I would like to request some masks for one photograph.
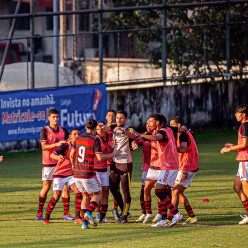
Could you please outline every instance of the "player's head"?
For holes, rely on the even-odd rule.
[[[76,139],[80,134],[80,130],[75,128],[73,129],[71,129],[70,132],[69,138],[73,143]]]
[[[48,119],[50,123],[50,126],[54,127],[58,125],[59,121],[59,111],[56,109],[50,109],[48,112]]]
[[[97,121],[96,133],[99,135],[102,134],[102,127],[107,124],[102,120],[98,120],[100,121]]]
[[[126,123],[127,119],[127,112],[123,110],[119,110],[118,112],[117,110],[116,119],[116,123],[118,127],[124,127]]]
[[[242,104],[238,106],[235,111],[235,116],[238,122],[241,122],[248,119],[248,105],[246,104]]]
[[[176,127],[180,127],[184,125],[183,119],[179,116],[177,116],[173,118],[170,120],[170,126]]]
[[[160,117],[160,122],[161,126],[166,127],[167,121],[166,117],[161,113],[158,113],[158,114]]]
[[[96,128],[97,124],[97,121],[93,119],[88,119],[85,126],[87,126],[85,127],[91,130],[95,128]]]
[[[155,113],[157,114],[152,114],[148,117],[147,124],[147,125],[151,131],[156,130],[157,130],[162,127],[164,119],[163,121],[163,117],[162,119],[161,114]]]
[[[109,109],[106,114],[107,125],[108,124],[109,125],[116,122],[116,111],[112,109]]]

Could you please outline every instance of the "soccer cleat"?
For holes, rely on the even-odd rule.
[[[143,222],[144,223],[148,223],[150,220],[154,215],[152,213],[148,213],[147,215],[146,213],[146,216]]]
[[[42,223],[45,224],[50,224],[50,220],[43,220]]]
[[[129,211],[127,214],[127,217],[128,219],[131,218],[131,215]]]
[[[84,216],[85,220],[88,220],[91,225],[93,226],[97,226],[97,224],[94,219],[91,212],[87,211]]]
[[[105,217],[101,219],[100,222],[101,223],[111,223],[109,219],[106,217]]]
[[[158,213],[152,221],[154,223],[156,223],[160,221],[161,219],[162,221],[162,214]]]
[[[98,211],[97,210],[95,216],[96,222],[100,222],[101,216],[100,212]]]
[[[38,212],[36,218],[36,220],[43,220],[42,214],[44,214],[42,212]]]
[[[127,216],[122,216],[118,219],[120,220],[117,220],[117,223],[121,223],[124,224],[128,223],[128,221]]]
[[[69,221],[73,221],[75,219],[69,215],[71,214],[66,214],[68,215],[64,215],[63,220]]]
[[[75,218],[74,221],[74,223],[78,224],[82,224],[82,219],[80,218]]]
[[[112,215],[113,214],[116,221],[118,221],[120,218],[120,216],[117,210],[115,209],[113,209],[112,211]]]
[[[146,214],[142,214],[136,221],[137,222],[143,222],[146,216]]]
[[[170,224],[168,225],[171,226],[172,226],[178,223],[183,217],[179,212],[178,213],[174,215]]]
[[[151,225],[153,227],[165,226],[169,226],[170,225],[170,221],[166,219],[165,220],[161,220],[156,223]]]
[[[242,219],[239,223],[240,225],[247,224],[248,224],[248,216],[245,216],[241,217]]]
[[[82,224],[82,229],[89,229],[88,221],[83,221]]]
[[[187,218],[185,222],[182,224],[186,225],[193,224],[197,222],[198,221],[196,217],[190,217],[188,218]]]

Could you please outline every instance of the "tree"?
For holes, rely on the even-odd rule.
[[[226,5],[221,5],[190,7],[179,8],[171,5],[167,9],[167,29],[166,33],[167,47],[167,61],[175,77],[185,77],[189,75],[201,75],[210,73],[223,74],[226,62]],[[158,67],[162,66],[161,60],[162,58],[162,27],[163,9],[152,9],[150,10],[141,10],[121,12],[112,12],[108,18],[104,20],[104,30],[128,30],[128,37],[135,37],[138,44],[140,53],[144,56],[149,59],[151,63]],[[248,33],[247,28],[248,13],[247,2],[240,4],[230,5],[230,12],[231,22],[238,22],[238,24],[231,24],[231,64],[238,67],[241,74],[247,60]],[[105,3],[116,7],[155,5],[162,4],[162,0],[112,0]],[[168,0],[167,4],[182,3],[192,3],[192,0],[177,0],[179,1]],[[204,2],[203,0],[193,2]],[[246,24],[240,24],[246,21]],[[134,32],[133,30],[139,30]]]

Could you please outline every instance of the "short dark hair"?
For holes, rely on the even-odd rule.
[[[51,108],[48,112],[48,116],[51,116],[53,114],[59,114],[59,111],[58,110],[53,108],[52,110]]]
[[[173,120],[178,124],[184,125],[184,123],[183,119],[179,116],[176,116],[170,120]]]
[[[74,128],[70,130],[70,135],[71,135],[73,131],[79,131],[80,133],[80,130],[76,128]]]
[[[116,111],[112,109],[109,109],[106,114],[109,114],[107,113],[112,112],[116,115]]]
[[[96,128],[97,124],[97,121],[93,119],[88,119],[85,126],[87,126],[85,127],[91,130],[95,128]]]
[[[167,121],[165,116],[164,115],[160,113],[155,113],[157,114],[152,114],[147,118],[150,119],[148,118],[153,118],[157,121],[159,121],[160,125],[165,126],[166,126]]]
[[[246,104],[242,104],[240,105],[235,109],[235,113],[237,113],[237,112],[246,114],[247,118],[248,116],[248,105]]]
[[[106,124],[105,121],[101,120],[99,120],[97,121],[97,125],[99,125],[101,123],[105,125]]]
[[[117,113],[118,115],[118,113],[121,114],[123,114],[127,119],[127,112],[123,110],[118,110]]]

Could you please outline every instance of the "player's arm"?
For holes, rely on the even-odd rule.
[[[242,137],[241,142],[240,144],[236,145],[229,144],[226,146],[222,148],[220,152],[223,154],[223,153],[228,152],[240,150],[245,148],[248,147],[248,138],[246,137]]]
[[[177,152],[181,153],[185,153],[187,148],[187,142],[182,142],[178,148],[177,146]]]
[[[94,147],[95,155],[98,160],[98,161],[102,161],[107,160],[113,157],[119,156],[121,154],[120,151],[117,150],[112,152],[113,153],[107,154],[103,154],[101,150],[100,140],[97,138],[94,142]]]
[[[41,146],[42,150],[50,150],[60,146],[62,144],[66,142],[66,140],[62,140],[62,141],[57,142],[53,144],[47,144],[46,141],[41,141]]]
[[[59,162],[60,162],[64,161],[64,157],[65,153],[68,149],[68,145],[66,142],[65,144],[61,144],[57,150],[50,154],[50,158],[51,158],[58,161]]]
[[[163,135],[160,133],[158,133],[154,135],[142,134],[135,131],[133,132],[138,136],[142,138],[144,138],[151,141],[159,141],[163,139]]]
[[[72,168],[74,168],[75,164],[75,159],[74,161],[75,153],[76,149],[74,148],[73,147],[70,153],[70,161],[72,165]]]
[[[0,156],[0,162],[3,162],[4,158],[3,156]]]

